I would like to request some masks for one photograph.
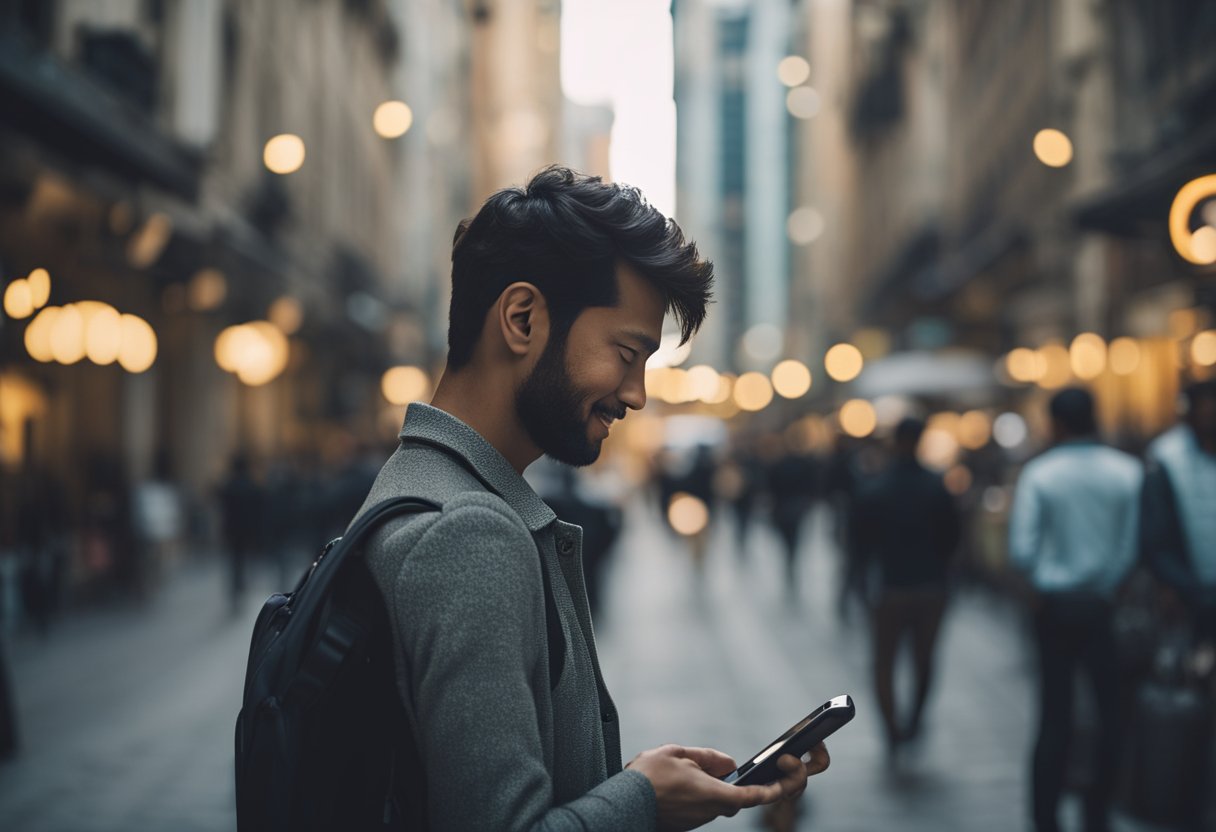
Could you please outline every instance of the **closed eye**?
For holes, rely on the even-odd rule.
[[[632,364],[638,356],[637,350],[624,346],[620,346],[620,354],[623,361],[627,364]]]

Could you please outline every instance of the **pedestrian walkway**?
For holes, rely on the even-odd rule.
[[[18,757],[0,768],[0,829],[28,832],[135,832],[157,830],[214,832],[235,829],[232,764],[234,723],[240,704],[244,665],[253,619],[271,584],[256,579],[238,615],[230,611],[224,566],[219,558],[185,565],[146,606],[76,611],[53,629],[46,639],[26,634],[11,641],[10,649],[21,744]]]
[[[1034,653],[1018,611],[1001,599],[974,593],[956,598],[946,616],[938,654],[937,683],[927,713],[923,740],[892,764],[887,756],[878,709],[871,692],[868,634],[860,613],[845,625],[836,616],[837,560],[824,513],[817,512],[802,546],[798,604],[789,603],[779,540],[761,525],[750,532],[745,554],[736,552],[732,528],[712,529],[704,574],[697,577],[682,541],[667,532],[656,513],[638,505],[632,513],[615,565],[597,635],[604,672],[621,713],[624,756],[667,742],[717,747],[742,761],[829,697],[848,692],[857,703],[857,718],[830,741],[831,769],[811,781],[798,828],[844,832],[872,832],[876,830],[1021,832],[1027,828],[1025,778],[1034,717]],[[716,822],[713,828],[756,828],[760,813],[753,811]],[[1116,830],[1144,829],[1122,820]]]

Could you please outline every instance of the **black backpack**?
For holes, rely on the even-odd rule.
[[[271,595],[255,622],[246,675],[243,703],[236,725],[236,789],[238,828],[242,832],[308,829],[404,829],[400,794],[411,775],[421,771],[415,744],[406,739],[408,728],[397,694],[393,672],[391,628],[384,605],[358,550],[375,526],[395,515],[440,509],[436,503],[409,498],[386,500],[367,511],[343,536],[328,544],[291,593]]]
[[[379,592],[363,560],[360,548],[376,525],[398,515],[440,510],[438,503],[401,496],[381,502],[362,515],[343,536],[329,543],[291,593],[271,595],[256,619],[246,674],[243,703],[236,725],[236,795],[239,832],[271,830],[371,830],[406,829],[425,825],[425,775],[395,684],[391,624]],[[564,663],[565,641],[542,557],[551,689],[555,687]]]

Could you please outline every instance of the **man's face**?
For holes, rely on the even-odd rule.
[[[622,264],[616,270],[620,300],[615,307],[591,307],[577,317],[564,340],[551,336],[540,358],[516,393],[516,410],[531,439],[546,455],[566,464],[581,466],[595,462],[613,421],[624,417],[627,409],[641,409],[646,401],[644,382],[645,362],[659,345],[664,309],[662,296],[629,266]]]

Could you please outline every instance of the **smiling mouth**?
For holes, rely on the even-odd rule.
[[[609,429],[615,421],[623,417],[623,413],[620,414],[611,412],[606,409],[600,409],[598,408],[594,411],[595,415],[604,426]]]

